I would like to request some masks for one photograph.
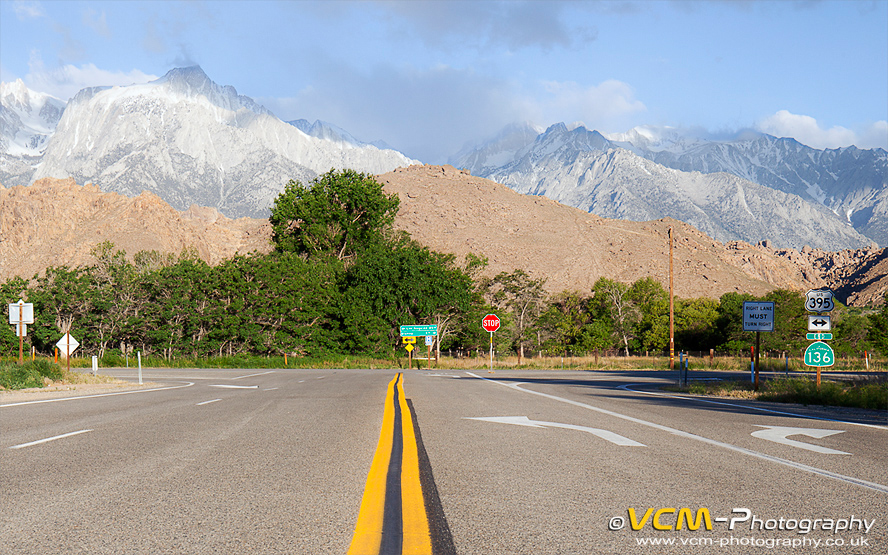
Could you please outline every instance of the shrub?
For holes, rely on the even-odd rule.
[[[53,380],[62,379],[64,374],[59,366],[47,360],[41,359],[37,359],[20,365],[15,363],[3,363],[0,367],[0,386],[9,389],[21,389],[39,387],[44,387],[44,376]]]

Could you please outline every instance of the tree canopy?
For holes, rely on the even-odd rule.
[[[387,195],[381,186],[372,176],[350,170],[331,170],[312,181],[308,187],[292,179],[274,202],[271,212],[270,221],[273,231],[272,241],[277,252],[291,252],[311,256],[320,255],[334,257],[339,260],[352,259],[363,249],[383,240],[386,233],[390,231],[399,207],[399,200],[396,194]]]

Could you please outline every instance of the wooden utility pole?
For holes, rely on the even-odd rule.
[[[674,335],[674,284],[673,261],[673,227],[668,227],[669,243],[669,326],[670,358],[670,370],[674,370],[674,356],[675,352]]]

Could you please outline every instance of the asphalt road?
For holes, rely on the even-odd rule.
[[[888,429],[884,414],[844,412],[737,401],[700,400],[658,392],[661,375],[653,372],[432,371],[405,371],[404,392],[411,402],[454,549],[459,554],[712,553],[888,553]],[[387,386],[396,370],[145,370],[144,378],[159,385],[150,390],[22,404],[0,401],[0,552],[7,554],[243,553],[342,554],[349,548],[380,429]]]

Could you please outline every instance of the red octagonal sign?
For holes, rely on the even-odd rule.
[[[483,329],[489,332],[494,332],[498,330],[500,326],[500,319],[497,315],[493,314],[489,314],[484,317],[482,321],[482,325]]]

